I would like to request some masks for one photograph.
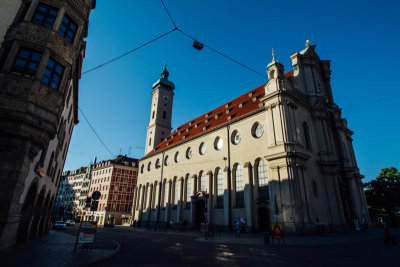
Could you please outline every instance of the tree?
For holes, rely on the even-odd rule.
[[[389,218],[392,223],[395,223],[394,217],[396,208],[400,208],[400,174],[396,168],[392,167],[388,168],[381,169],[381,171],[376,179],[364,184],[365,192],[367,200],[371,213],[385,213],[389,215]]]

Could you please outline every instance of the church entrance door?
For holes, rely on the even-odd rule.
[[[270,227],[270,222],[269,211],[267,207],[263,206],[258,208],[258,221],[259,231],[262,232],[267,232],[271,230]]]
[[[196,202],[195,218],[194,219],[195,229],[200,229],[200,223],[205,221],[205,201],[202,199],[198,199]]]

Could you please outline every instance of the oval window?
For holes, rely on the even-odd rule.
[[[148,165],[147,169],[148,169],[149,172],[151,169],[151,162],[149,162]]]
[[[192,157],[192,151],[191,147],[189,147],[186,152],[186,157],[187,159],[191,159]]]
[[[179,152],[177,151],[175,154],[175,155],[174,159],[177,164],[180,160],[180,156],[181,157]]]
[[[160,159],[157,159],[155,164],[155,168],[158,169],[160,166]]]
[[[237,130],[235,130],[232,132],[231,139],[232,144],[235,144],[236,145],[240,143],[241,139],[241,133]]]
[[[164,159],[164,164],[166,167],[169,163],[169,158],[167,154]]]
[[[214,142],[214,146],[216,150],[220,150],[223,146],[223,142],[222,138],[218,137],[216,137]]]
[[[255,124],[254,122],[252,129],[252,133],[253,137],[258,138],[260,138],[263,134],[264,133],[264,129],[262,125],[258,122],[256,122]]]
[[[207,149],[207,145],[203,142],[202,142],[199,147],[199,152],[202,156],[203,155],[205,154]]]

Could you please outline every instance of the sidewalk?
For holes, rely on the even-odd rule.
[[[80,266],[92,263],[113,256],[119,249],[119,244],[111,240],[96,237],[93,249],[88,251],[84,251],[78,247],[77,251],[74,254],[74,249],[76,237],[61,231],[54,231],[50,230],[49,234],[40,237],[30,241],[26,244],[20,245],[8,250],[3,251],[0,255],[0,261],[2,266]]]
[[[338,233],[328,234],[324,236],[309,236],[285,235],[284,244],[294,246],[314,246],[323,245],[346,244],[361,242],[369,240],[382,239],[383,243],[383,228],[374,228],[364,232]],[[263,234],[242,233],[239,238],[235,238],[234,233],[228,232],[221,232],[215,233],[214,239],[201,237],[199,232],[187,231],[183,232],[175,231],[162,231],[157,233],[176,235],[183,235],[197,237],[195,240],[201,242],[227,243],[232,244],[264,245],[264,238]],[[400,234],[400,228],[391,228],[392,234],[397,238]],[[149,231],[144,228],[130,228],[134,231],[147,232],[150,234],[154,233],[153,231]],[[275,245],[279,243],[274,240]]]

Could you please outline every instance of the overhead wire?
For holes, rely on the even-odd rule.
[[[106,62],[99,65],[93,68],[86,71],[82,72],[82,75],[90,72],[102,67],[111,63],[121,58],[126,56],[131,53],[139,49],[144,47],[153,42],[177,30],[177,28],[175,28],[171,30],[149,41],[127,52]]]
[[[208,45],[203,42],[201,42],[204,46],[216,53],[237,64],[265,78],[269,78],[267,76],[251,68],[235,59],[227,55],[212,47]],[[195,41],[200,39],[198,39],[188,34],[182,30],[178,28],[177,29],[177,30],[186,36]]]
[[[86,116],[78,104],[78,108],[81,113],[92,130],[96,136],[102,144],[107,151],[109,152],[112,157],[116,157],[115,156],[109,149],[98,134],[97,133],[91,124]]]
[[[170,13],[165,4],[163,0],[161,0],[162,3],[166,12],[168,15],[172,23],[176,29],[178,28],[175,23]]]

